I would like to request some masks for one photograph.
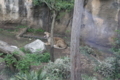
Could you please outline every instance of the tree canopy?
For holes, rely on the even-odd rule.
[[[50,10],[60,11],[61,10],[67,10],[72,9],[74,4],[74,0],[33,0],[33,4],[35,5],[39,5],[39,6],[43,4],[46,4]]]

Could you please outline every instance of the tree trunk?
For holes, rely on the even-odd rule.
[[[55,23],[56,13],[57,12],[53,11],[53,17],[51,27],[51,35],[50,33],[51,39],[51,44],[50,55],[51,61],[54,62],[54,44],[53,35]]]
[[[80,40],[80,29],[81,31],[80,27],[81,29],[82,20],[83,10],[83,6],[84,0],[75,0],[74,7],[73,22],[72,26],[71,39],[71,51],[70,49],[71,53],[70,51],[71,55],[71,80],[82,80],[81,77],[81,69],[80,54],[79,48]]]

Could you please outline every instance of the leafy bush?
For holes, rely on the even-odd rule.
[[[100,63],[99,62],[96,58],[92,57],[94,56],[96,57],[96,53],[95,52],[91,47],[87,46],[81,46],[80,49],[81,53],[83,54],[88,58],[93,61],[96,65]],[[91,55],[92,55],[92,56],[91,57]]]
[[[37,54],[38,53],[34,54],[29,54],[27,53],[26,55],[21,58],[23,59],[17,60],[13,55],[15,54],[7,54],[4,59],[4,60],[9,68],[11,65],[13,66],[18,70],[22,72],[28,72],[31,65],[40,65],[41,62],[48,62],[50,59],[50,54],[49,53]]]
[[[83,74],[81,75],[82,79],[83,80],[97,80],[97,78],[93,76],[89,76],[85,74]]]
[[[22,59],[18,60],[14,57],[14,54],[7,54],[4,59],[4,61],[5,61],[7,66],[10,67],[12,66],[18,70],[22,72],[30,71],[29,70],[29,68],[31,64],[30,65],[31,61],[30,59],[26,58],[26,57],[25,55]]]
[[[30,68],[31,63],[30,65],[31,61],[30,59],[26,59],[24,58],[16,62],[16,65],[15,65],[18,70],[22,72],[28,72]]]
[[[50,58],[50,54],[46,52],[47,53],[39,54],[40,53],[31,54],[27,53],[29,54],[26,54],[25,58],[31,60],[31,61],[39,63],[40,62],[49,62]]]
[[[11,64],[18,62],[17,61],[15,57],[13,57],[13,54],[7,54],[4,58],[4,62],[5,60],[6,64],[8,67],[12,65]]]
[[[82,53],[93,54],[94,52],[95,51],[91,48],[87,46],[82,46],[84,47],[80,47],[80,49]]]
[[[42,62],[48,62],[50,59],[50,54],[49,53],[46,53],[39,55],[39,60]]]
[[[40,4],[39,0],[33,0],[33,5],[36,6],[40,5]]]
[[[38,72],[32,71],[28,73],[29,72],[23,73],[21,73],[21,72],[15,75],[11,78],[9,79],[12,80],[63,80],[65,78],[69,78],[70,76],[70,59],[67,57],[63,58],[65,59],[58,59],[53,63],[54,62],[49,62],[45,67],[40,69]]]
[[[70,76],[70,59],[67,57],[63,59],[58,59],[53,63],[54,62],[49,62],[44,68],[41,74],[41,75],[43,78],[43,80],[63,80],[65,78],[69,78]]]
[[[38,76],[40,75],[36,72],[34,71],[29,72],[31,73],[21,73],[21,72],[15,75],[14,77],[10,78],[10,80],[40,80]]]
[[[16,66],[18,70],[19,68],[20,71],[24,71],[25,73],[26,70],[29,71],[29,66],[34,65],[40,65],[41,62],[48,62],[50,59],[50,54],[48,53],[45,53],[41,54],[26,54],[22,60],[18,61]]]
[[[108,78],[111,78],[115,80],[115,79],[119,79],[120,77],[120,39],[116,38],[114,40],[113,48],[111,49],[115,57],[109,57],[104,60],[106,61],[101,62],[97,69],[98,72],[102,75]],[[120,36],[119,33],[120,35],[120,30],[117,30],[118,37],[120,37]]]
[[[115,63],[116,59],[117,58],[111,57],[109,57],[104,60],[106,61],[101,62],[99,66],[97,67],[97,71],[102,75],[105,77],[116,78],[120,77],[120,60],[118,62],[116,67],[116,61]],[[116,70],[117,67],[117,71]],[[119,72],[117,72],[118,70]],[[118,68],[118,66],[119,66],[119,67]]]

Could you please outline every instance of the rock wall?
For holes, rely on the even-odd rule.
[[[84,19],[83,23],[81,27],[81,36],[85,42],[86,41],[89,44],[95,46],[102,46],[107,47],[111,46],[114,41],[114,38],[117,36],[115,30],[116,30],[120,29],[118,26],[118,14],[119,10],[118,10],[120,6],[119,0],[88,0],[88,4],[86,6],[84,14]],[[7,21],[13,23],[18,23],[25,24],[34,23],[35,25],[34,27],[40,28],[44,28],[45,30],[49,31],[52,17],[51,16],[47,7],[38,7],[33,6],[32,0],[0,0],[0,20],[1,22],[5,22]],[[55,31],[61,33],[70,34],[71,30],[72,18],[72,11],[71,13],[67,13],[58,20],[56,21],[55,26]]]
[[[0,0],[0,21],[4,22],[15,23],[27,24],[31,23],[40,28],[41,27],[45,27],[49,25],[47,25],[48,23],[48,11],[49,11],[46,7],[42,8],[38,7],[34,7],[33,4],[32,0]]]
[[[111,47],[111,46],[114,42],[115,37],[117,37],[117,33],[116,30],[119,30],[118,23],[118,7],[120,7],[119,0],[89,0],[88,5],[86,6],[84,21],[84,26],[82,26],[82,28],[81,32],[82,36],[84,39],[85,40],[91,45],[95,46],[93,47],[97,46],[95,47],[101,46],[106,49],[106,47]]]

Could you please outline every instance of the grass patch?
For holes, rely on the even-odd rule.
[[[36,29],[31,28],[27,29],[27,32],[39,33],[43,33],[45,31],[42,29]]]

